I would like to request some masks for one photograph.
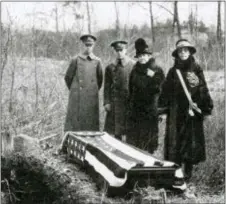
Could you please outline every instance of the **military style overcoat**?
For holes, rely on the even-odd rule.
[[[121,135],[125,134],[126,123],[126,119],[128,104],[128,94],[129,96],[128,89],[129,77],[134,64],[136,62],[128,57],[127,57],[123,59],[122,60],[122,64],[118,66],[118,62],[117,60],[113,63],[107,66],[105,72],[104,98],[104,105],[107,104],[111,104],[111,111],[107,112],[105,123],[105,131],[111,134],[117,135]]]
[[[203,125],[204,116],[210,114],[213,108],[213,102],[210,96],[209,92],[203,72],[199,65],[195,61],[192,55],[189,60],[189,66],[180,65],[179,63],[175,63],[174,67],[171,68],[168,73],[165,81],[162,87],[162,93],[160,97],[160,106],[164,106],[168,107],[166,127],[165,145],[164,150],[165,159],[168,160],[173,161],[179,164],[183,162],[188,162],[196,164],[206,159],[205,145],[205,141]],[[191,94],[192,99],[194,103],[196,103],[203,113],[201,114],[195,111],[195,116],[191,117],[188,113],[189,105],[188,100],[183,89],[176,72],[176,68],[180,70],[185,82],[188,89]],[[190,86],[189,77],[188,77],[191,73],[198,78],[198,85],[194,87]]]
[[[81,54],[76,57],[72,59],[65,76],[65,81],[67,86],[69,90],[69,96],[67,112],[65,126],[63,131],[80,131],[84,130],[91,131],[99,131],[99,101],[98,92],[101,87],[103,79],[102,68],[102,63],[100,59],[93,54],[88,56],[84,54]]]

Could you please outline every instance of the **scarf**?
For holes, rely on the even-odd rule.
[[[153,58],[149,59],[149,60],[146,64],[142,64],[138,62],[136,64],[136,72],[140,73],[141,74],[146,74],[147,72],[148,67],[150,70],[150,68],[153,69],[155,65],[155,60],[156,59]]]
[[[179,58],[175,58],[175,60],[174,67],[181,70],[182,71],[194,70],[195,59],[194,58],[191,54],[187,60],[182,60]]]

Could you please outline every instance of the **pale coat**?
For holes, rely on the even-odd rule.
[[[64,131],[80,131],[84,130],[91,131],[99,131],[99,101],[98,92],[101,87],[103,78],[102,69],[102,64],[101,59],[97,57],[93,54],[89,55],[89,59],[87,59],[88,56],[84,54],[81,54],[76,57],[72,59],[65,76],[65,81],[67,86],[69,90],[69,96],[67,112],[65,124]]]

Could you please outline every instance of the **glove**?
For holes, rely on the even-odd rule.
[[[147,74],[149,77],[153,77],[155,73],[155,72],[150,69],[147,69]]]

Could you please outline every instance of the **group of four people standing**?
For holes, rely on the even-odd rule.
[[[203,127],[203,120],[205,115],[211,114],[213,107],[213,103],[209,93],[203,72],[199,65],[195,61],[193,55],[196,51],[195,47],[190,44],[186,39],[180,39],[176,44],[176,48],[172,54],[175,60],[175,64],[169,71],[166,78],[162,69],[156,64],[151,52],[145,40],[140,38],[135,41],[135,45],[137,62],[127,56],[127,41],[116,41],[111,44],[116,54],[116,60],[106,67],[104,78],[102,71],[102,63],[100,58],[96,57],[93,53],[93,49],[97,39],[92,35],[84,35],[80,38],[84,45],[84,52],[73,58],[71,61],[65,76],[65,81],[69,91],[69,96],[67,113],[64,131],[99,131],[99,100],[98,93],[104,79],[104,106],[106,113],[106,117],[104,130],[110,134],[114,135],[117,139],[122,140],[137,147],[152,153],[158,148],[158,114],[167,114],[166,131],[164,149],[164,159],[172,161],[184,166],[185,174],[187,178],[191,178],[192,167],[193,165],[205,160],[205,143]],[[180,70],[181,75],[185,83],[187,90],[191,97],[189,101],[176,70]],[[192,116],[189,115],[190,111],[198,108],[200,112],[195,111]],[[158,107],[162,107],[163,112],[158,112]]]

